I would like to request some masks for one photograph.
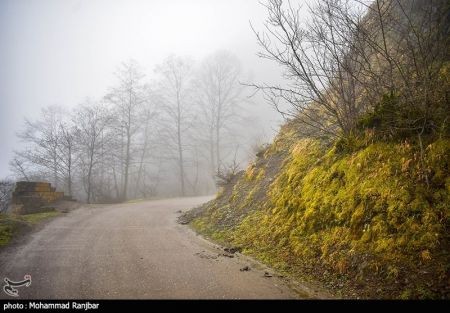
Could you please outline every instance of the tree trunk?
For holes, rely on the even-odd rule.
[[[148,126],[146,126],[144,133],[145,138],[141,156],[140,161],[138,173],[138,176],[136,180],[136,187],[135,189],[136,193],[139,189],[139,186],[142,178],[143,164],[147,149],[148,143]]]
[[[120,191],[121,193],[120,188],[118,183],[115,167],[116,166],[112,166],[113,175],[114,181],[114,187],[116,194],[116,199],[119,199],[120,197]]]
[[[216,134],[216,159],[217,173],[220,169],[221,163],[220,144],[220,129],[219,124],[220,120],[220,116],[219,114],[217,119]]]
[[[68,154],[69,152],[68,161],[68,195],[71,196],[72,196],[72,178],[71,174],[72,158],[72,150],[70,145],[69,148]]]
[[[180,175],[181,191],[181,195],[184,196],[185,196],[184,168],[183,152],[182,148],[181,135],[181,128],[179,123],[178,122],[177,129],[178,143],[179,163]]]
[[[53,173],[54,187],[56,188],[58,187],[58,183],[57,168],[57,156],[56,152],[54,152],[53,163]]]
[[[215,157],[214,148],[215,150],[214,141],[214,130],[211,126],[210,132],[209,145],[210,154],[210,158],[211,174],[214,178],[217,173],[217,170],[215,161]]]
[[[183,151],[182,147],[181,128],[181,106],[179,93],[177,93],[177,142],[178,146],[179,162],[180,175],[181,195],[185,197],[185,189],[184,168]]]
[[[126,154],[125,165],[124,182],[122,194],[122,200],[125,201],[127,200],[127,194],[128,182],[128,178],[130,159],[130,143],[131,139],[130,136],[129,131],[127,131],[127,135]]]
[[[220,130],[221,126],[220,125],[221,121],[222,99],[221,90],[222,88],[219,80],[218,97],[218,106],[217,110],[216,129],[216,158],[217,158],[216,162],[217,168],[217,172],[219,172],[221,164],[220,142]]]
[[[88,179],[87,198],[87,203],[90,203],[91,197],[91,182],[92,166],[92,156],[91,158],[88,173]]]
[[[131,118],[132,96],[132,91],[131,87],[129,91],[128,108],[127,116],[126,139],[127,140],[126,145],[125,168],[124,178],[124,182],[122,194],[123,201],[127,200],[128,179],[130,160],[130,156],[131,134]]]

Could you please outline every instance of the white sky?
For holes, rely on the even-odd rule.
[[[101,98],[109,86],[114,84],[113,72],[120,63],[130,58],[136,59],[144,68],[148,76],[152,76],[154,66],[171,53],[184,56],[188,55],[197,60],[218,49],[227,49],[236,54],[242,61],[244,68],[252,72],[254,78],[259,81],[278,75],[278,67],[256,57],[258,49],[255,37],[249,25],[250,20],[259,30],[266,15],[265,8],[256,0],[92,0],[0,0],[0,178],[9,174],[8,163],[17,144],[16,132],[23,126],[23,117],[35,117],[44,106],[55,104],[71,107],[75,106],[87,96],[94,98]],[[260,103],[261,111],[268,124],[278,122],[280,117],[265,104]]]

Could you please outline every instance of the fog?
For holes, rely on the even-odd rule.
[[[260,29],[266,16],[266,8],[258,1],[223,0],[159,1],[108,1],[104,0],[76,1],[0,1],[0,8],[0,122],[1,143],[0,158],[0,177],[13,177],[8,163],[13,157],[13,151],[21,148],[22,144],[15,134],[23,128],[25,118],[36,120],[43,108],[53,105],[61,106],[69,111],[79,106],[86,98],[101,100],[118,81],[114,74],[122,62],[134,59],[145,76],[146,83],[156,81],[155,67],[171,55],[192,60],[197,67],[204,58],[218,51],[226,51],[239,59],[242,72],[240,82],[261,82],[278,80],[281,73],[277,66],[257,56],[259,48],[249,23]],[[282,120],[280,115],[258,95],[248,99],[249,90],[244,90],[241,101],[246,115],[252,122],[247,124],[247,129],[240,130],[245,138],[246,147],[240,146],[241,163],[250,158],[251,141],[269,141]]]

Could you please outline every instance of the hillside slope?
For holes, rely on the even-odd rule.
[[[274,142],[257,153],[257,157],[247,169],[232,177],[213,201],[186,214],[183,218],[199,232],[223,244],[233,246],[294,277],[321,283],[337,296],[371,298],[450,298],[449,228],[450,224],[450,135],[449,121],[450,59],[449,49],[450,11],[447,1],[386,1],[374,1],[363,20],[356,19],[351,25],[342,22],[353,17],[343,1],[321,9],[327,17],[334,16],[335,26],[352,28],[359,37],[350,37],[346,44],[360,47],[325,60],[326,67],[346,69],[333,75],[321,94],[310,73],[322,73],[323,67],[310,63],[308,54],[299,54],[300,47],[292,44],[304,30],[300,24],[286,32],[283,21],[297,21],[291,10],[284,10],[280,1],[269,1],[269,28],[279,26],[288,52],[272,53],[263,40],[262,45],[278,64],[294,76],[280,97],[278,86],[271,87],[268,99],[284,100],[293,106],[292,119],[284,125]],[[329,28],[324,28],[316,39],[305,43],[321,43]],[[326,22],[315,14],[317,28]],[[306,64],[311,71],[297,71]],[[329,40],[337,47],[331,32]],[[305,29],[314,34],[314,27]]]
[[[316,140],[296,137],[294,128],[286,124],[274,142],[257,154],[257,158],[246,170],[241,172],[218,194],[216,199],[183,216],[197,231],[223,244],[240,248],[243,253],[251,255],[287,274],[299,279],[320,282],[338,296],[372,298],[449,298],[449,235],[448,231],[450,211],[450,140],[441,138],[428,143],[423,159],[429,183],[424,181],[417,143],[406,141],[399,142],[360,140],[352,144],[352,149],[344,149],[339,143],[332,145]]]

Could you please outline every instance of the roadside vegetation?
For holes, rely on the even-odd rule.
[[[339,145],[323,146],[319,140],[301,139],[292,144],[288,133],[281,133],[274,144],[267,149],[266,153],[236,179],[236,183],[225,187],[217,199],[204,207],[202,214],[193,220],[192,225],[198,231],[225,245],[237,247],[244,252],[258,258],[281,271],[302,279],[319,280],[339,296],[397,298],[433,298],[448,297],[449,246],[448,223],[450,200],[450,179],[448,175],[450,148],[450,139],[439,139],[427,145],[424,158],[430,182],[428,187],[420,175],[419,147],[407,141],[395,143],[388,142],[364,143],[350,151],[340,151]],[[258,179],[248,173],[274,171],[278,172],[273,176],[265,175]]]
[[[8,214],[4,213],[0,214],[0,249],[5,246],[9,244],[13,238],[30,229],[34,226],[48,219],[58,216],[61,213],[57,211],[49,211],[51,212],[36,213],[32,214],[20,215]]]
[[[288,120],[273,143],[260,149],[255,160],[244,172],[231,172],[215,200],[185,215],[185,219],[198,231],[223,244],[235,247],[296,278],[320,282],[338,296],[372,298],[449,298],[450,141],[448,124],[450,80],[448,6],[447,1],[428,1],[376,0],[364,6],[364,1],[321,1],[312,10],[312,20],[305,24],[299,20],[297,9],[279,0],[269,0],[266,5],[268,12],[266,32],[254,31],[262,48],[261,56],[274,61],[284,68],[289,83],[284,86],[253,84]]]

